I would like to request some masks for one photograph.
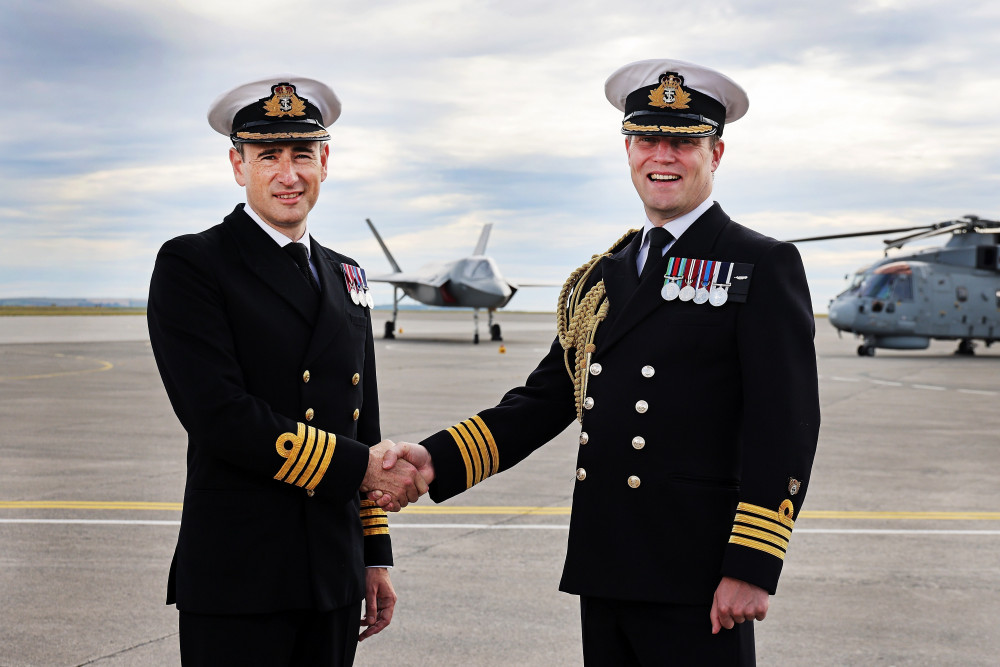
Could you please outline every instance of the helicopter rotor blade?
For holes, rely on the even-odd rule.
[[[909,242],[952,232],[967,227],[971,223],[959,221],[953,221],[944,223],[937,223],[932,229],[919,233],[893,239],[888,239],[884,240],[887,250],[900,247]]]
[[[963,216],[969,220],[970,228],[971,231],[982,234],[995,234],[1000,233],[1000,221],[987,220],[974,215]]]
[[[889,234],[918,230],[926,230],[932,228],[932,225],[922,225],[913,227],[878,230],[862,232],[855,232],[793,239],[786,241],[792,243],[813,241],[848,238],[876,235]]]

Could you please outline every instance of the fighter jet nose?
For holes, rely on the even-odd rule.
[[[490,280],[488,284],[482,285],[482,290],[490,295],[498,297],[509,297],[512,293],[510,287],[504,282],[498,279]]]

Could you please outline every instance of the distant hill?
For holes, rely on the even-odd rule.
[[[134,308],[145,308],[147,304],[147,299],[112,299],[61,298],[43,297],[23,297],[21,298],[10,298],[0,299],[0,306],[12,306],[45,307],[51,306],[62,307]]]

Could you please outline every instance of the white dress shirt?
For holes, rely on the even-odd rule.
[[[244,207],[244,212],[253,220],[282,248],[293,242],[289,237],[264,222],[256,212],[247,203]],[[302,236],[296,241],[301,243],[305,246],[309,263],[310,270],[319,285],[319,279],[318,272],[311,254],[311,238],[308,231],[308,227],[306,222],[306,227]]]
[[[693,210],[679,217],[664,224],[663,228],[673,236],[673,240],[662,249],[662,255],[666,254],[668,250],[692,224],[714,204],[712,199],[708,198]],[[649,251],[648,232],[655,226],[647,218],[642,231],[643,239],[637,256],[636,263],[638,274],[640,275]]]

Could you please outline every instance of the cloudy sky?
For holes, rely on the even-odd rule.
[[[363,219],[373,218],[404,270],[470,253],[484,222],[495,222],[489,251],[510,278],[558,280],[644,218],[628,175],[618,112],[604,99],[603,82],[617,67],[640,58],[671,57],[714,66],[744,85],[751,99],[749,115],[726,129],[727,147],[713,195],[734,219],[778,238],[929,223],[970,214],[1000,219],[1000,3],[905,0],[863,0],[826,3],[785,0],[625,3],[615,0],[371,0],[303,0],[285,5],[257,0],[7,0],[0,5],[0,66],[5,89],[1,106],[0,297],[145,297],[156,250],[166,238],[215,225],[243,196],[227,163],[227,140],[210,129],[204,115],[217,94],[244,81],[287,71],[328,81],[344,103],[343,117],[333,126],[331,173],[309,223],[318,240],[354,257],[372,273],[389,270]],[[818,312],[839,289],[846,273],[881,256],[879,238],[800,245]],[[558,290],[546,287],[516,296],[511,307],[552,310]]]

